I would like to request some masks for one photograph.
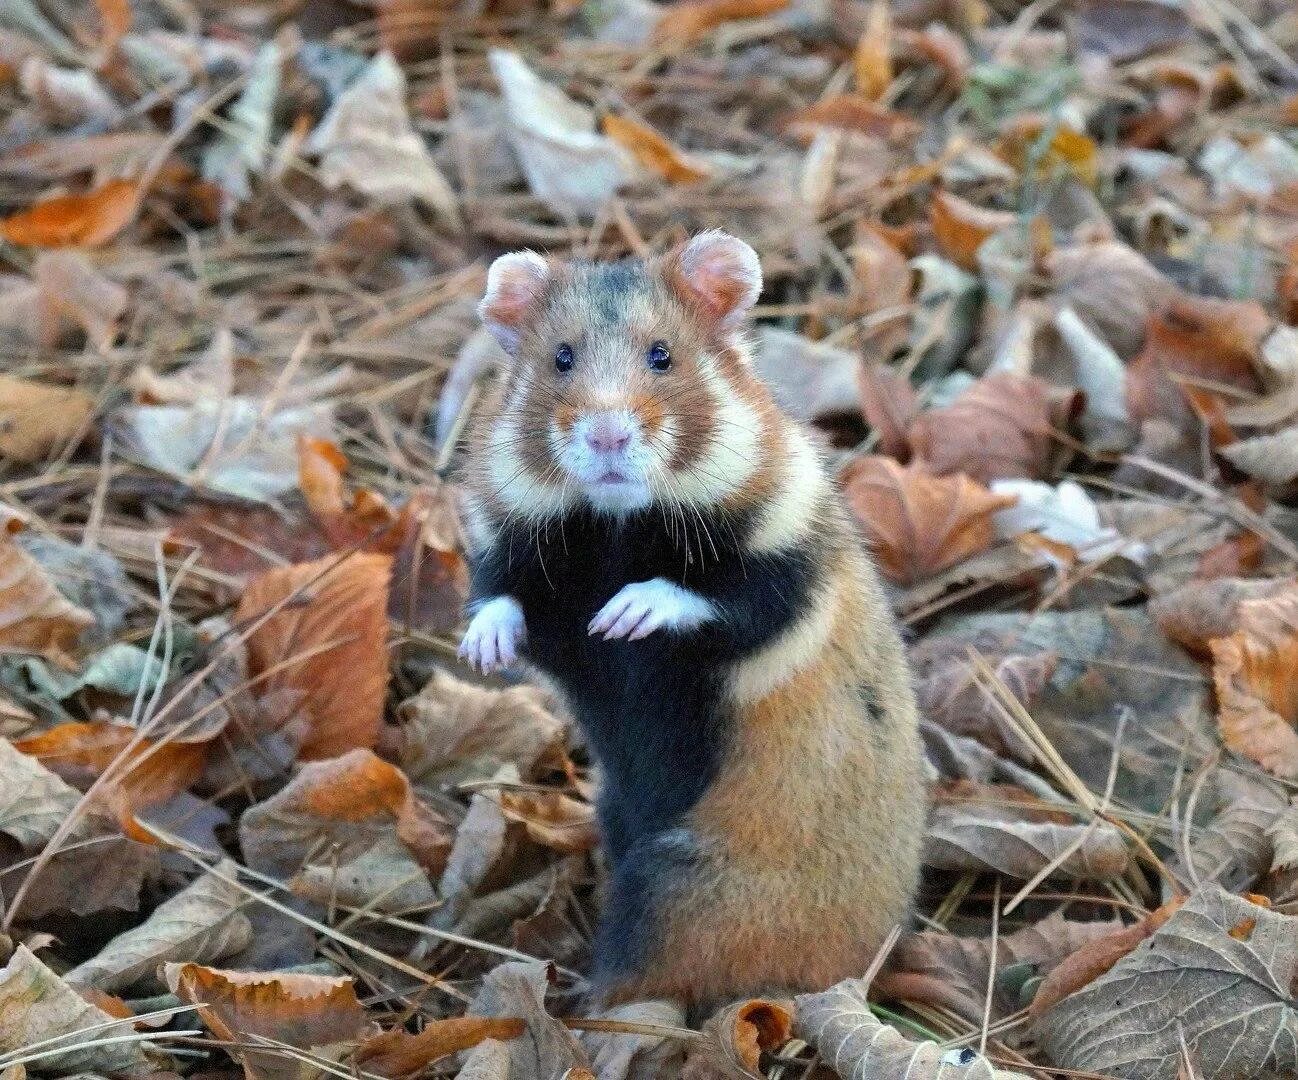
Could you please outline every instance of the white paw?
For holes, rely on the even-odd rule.
[[[715,612],[710,602],[696,594],[661,578],[626,585],[599,611],[588,626],[588,633],[593,635],[602,633],[605,640],[621,639],[638,640],[660,629],[679,630],[693,629],[712,618]]]
[[[483,604],[473,616],[459,648],[459,656],[484,674],[508,667],[516,661],[518,647],[525,637],[526,631],[523,611],[518,602],[509,595],[497,597]]]

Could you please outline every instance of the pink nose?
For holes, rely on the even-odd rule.
[[[631,432],[621,425],[613,423],[598,423],[588,428],[585,437],[590,448],[598,452],[609,453],[621,451],[627,446],[631,438]]]

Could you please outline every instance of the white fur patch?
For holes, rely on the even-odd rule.
[[[750,548],[755,554],[782,550],[792,546],[815,528],[818,507],[827,496],[827,482],[816,450],[800,431],[790,429],[785,440],[787,455],[779,464],[781,475],[773,497],[766,506],[750,540]]]
[[[459,648],[459,656],[483,674],[511,666],[517,659],[517,651],[526,635],[524,614],[519,602],[507,594],[485,602],[478,609],[472,619]]]
[[[713,619],[717,613],[712,604],[701,596],[662,578],[657,578],[624,586],[594,617],[588,627],[589,635],[602,634],[605,640],[621,639],[638,640],[658,630],[689,630]]]

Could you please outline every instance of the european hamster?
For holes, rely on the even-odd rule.
[[[484,671],[524,658],[559,689],[586,735],[602,774],[597,815],[611,873],[596,945],[595,985],[604,1002],[669,996],[694,1009],[752,994],[819,989],[862,972],[891,928],[906,917],[917,877],[926,800],[916,706],[899,636],[874,571],[810,440],[777,406],[753,371],[741,328],[762,287],[758,257],[747,243],[713,230],[661,257],[605,264],[563,263],[529,251],[504,255],[491,266],[479,314],[511,359],[501,389],[470,450],[467,472],[472,617],[460,654]]]

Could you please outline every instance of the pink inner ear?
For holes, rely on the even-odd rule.
[[[545,259],[534,252],[527,251],[504,255],[495,260],[489,270],[486,289],[478,310],[484,324],[507,351],[513,351],[521,334],[521,328],[529,310],[545,289],[551,269]]]
[[[719,231],[712,231],[696,237],[682,249],[676,260],[676,271],[680,282],[709,315],[726,324],[737,323],[756,301],[761,289],[760,263],[753,249],[741,240]]]

